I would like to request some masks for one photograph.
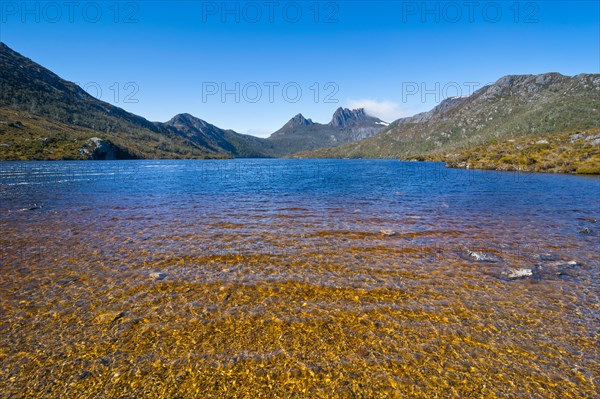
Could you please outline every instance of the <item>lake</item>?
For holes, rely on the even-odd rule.
[[[537,397],[541,398],[594,397],[600,383],[600,178],[594,177],[448,169],[443,164],[384,160],[236,160],[224,161],[0,162],[0,270],[0,397],[425,397]]]

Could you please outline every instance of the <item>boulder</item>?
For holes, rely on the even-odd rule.
[[[395,236],[398,234],[395,231],[391,230],[382,230],[381,229],[380,234],[387,237]]]
[[[467,250],[460,255],[464,259],[477,262],[487,262],[494,263],[502,261],[502,258],[495,254],[490,252],[484,252],[480,251],[478,252]]]
[[[113,160],[117,159],[117,150],[115,146],[110,142],[106,140],[96,137],[92,137],[85,143],[83,147],[79,149],[79,153],[86,156],[92,160]]]
[[[151,272],[149,276],[150,278],[156,281],[160,281],[165,279],[167,276],[167,274],[162,272]]]
[[[507,271],[502,274],[504,274],[510,279],[519,279],[521,278],[533,276],[533,272],[532,269],[522,268],[518,268],[520,269],[510,269]]]

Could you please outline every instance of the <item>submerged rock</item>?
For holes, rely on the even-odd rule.
[[[38,210],[43,208],[43,205],[33,204],[28,207],[20,209],[18,210],[22,212],[29,211],[33,211]]]
[[[495,263],[503,260],[497,255],[493,253],[487,252],[477,252],[468,250],[465,252],[463,252],[462,257],[466,259],[471,261],[482,262],[488,262]]]
[[[542,254],[538,254],[537,256],[537,260],[546,262],[549,261],[557,261],[559,260],[559,256],[557,254],[549,253],[544,253]]]
[[[57,284],[62,285],[67,285],[74,282],[78,281],[79,279],[78,277],[72,276],[73,277],[68,277],[57,281]]]
[[[396,234],[398,233],[392,230],[381,230],[380,233],[381,235],[389,237],[398,235]]]
[[[536,265],[536,269],[541,273],[546,275],[565,276],[574,276],[573,271],[577,266],[581,266],[577,261],[573,260],[567,262],[563,261],[555,261],[542,264]]]
[[[533,272],[532,269],[522,268],[518,268],[520,269],[511,269],[503,273],[504,274],[510,279],[516,279],[533,276]]]
[[[580,217],[576,219],[590,223],[594,223],[594,224],[598,222],[598,220],[594,218],[590,217]]]
[[[151,272],[149,276],[150,278],[156,281],[164,280],[167,276],[167,274],[166,273],[158,272]]]

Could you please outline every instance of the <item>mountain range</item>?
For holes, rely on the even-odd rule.
[[[548,141],[556,144],[565,132],[577,133],[600,127],[600,74],[585,74],[566,76],[556,73],[533,75],[508,75],[466,97],[448,98],[429,111],[388,123],[367,114],[364,109],[337,108],[329,124],[316,123],[299,113],[267,138],[260,138],[220,128],[184,112],[165,122],[153,122],[95,98],[74,83],[66,81],[42,66],[16,52],[0,41],[0,160],[59,159],[200,158],[269,157],[295,156],[300,157],[354,157],[447,160],[451,166],[486,165],[493,169],[500,160],[492,154],[478,154],[491,146],[524,138],[555,137]],[[584,165],[581,170],[600,170],[600,153],[595,135],[586,135],[584,140],[578,140],[577,157]],[[565,145],[544,149],[536,159],[548,159],[547,152],[557,151],[565,153]],[[506,151],[524,151],[522,146],[506,145]],[[518,167],[533,162],[520,157]],[[572,171],[578,168],[555,167],[556,171]]]
[[[47,69],[11,49],[5,43],[0,43],[0,144],[0,159],[56,159],[153,158],[214,158],[286,156],[292,153],[337,145],[373,135],[384,126],[383,122],[369,116],[362,110],[338,109],[330,124],[323,125],[311,122],[304,125],[295,123],[295,117],[270,138],[264,139],[220,128],[186,113],[177,115],[167,122],[153,122],[95,98],[74,83],[66,81]]]
[[[367,115],[364,109],[352,110],[340,107],[335,112],[331,121],[327,124],[314,123],[311,119],[307,119],[301,114],[296,115],[280,129],[272,134],[268,140],[273,144],[274,154],[279,156],[292,154],[302,151],[324,148],[329,148],[348,143],[355,142],[374,135],[383,129],[388,124],[375,117]]]
[[[537,137],[569,131],[577,131],[600,127],[600,74],[582,74],[571,77],[555,73],[536,75],[510,75],[501,78],[494,83],[481,88],[468,97],[448,98],[430,111],[397,120],[373,137],[331,149],[323,149],[300,155],[315,157],[337,157],[422,159],[433,156],[444,155],[484,144],[526,136]]]

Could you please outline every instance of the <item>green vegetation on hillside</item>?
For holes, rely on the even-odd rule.
[[[114,146],[117,153],[117,159],[146,158],[214,158],[218,156],[176,142],[153,132],[142,130],[124,135],[105,133],[82,127],[63,123],[28,113],[4,108],[0,108],[0,160],[81,160],[90,159],[90,155],[83,150],[87,148],[91,138],[96,137],[106,140]]]
[[[14,51],[4,44],[0,42],[0,160],[17,159],[87,159],[86,154],[79,151],[82,145],[92,137],[103,138],[117,148],[117,155],[126,158],[228,158],[235,156],[221,148],[209,149],[185,136],[181,131],[160,123],[154,123],[120,108],[94,98],[74,83],[67,81],[40,65]]]
[[[428,160],[445,161],[448,167],[503,170],[512,171],[568,173],[589,174],[600,174],[600,129],[593,129],[585,132],[565,133],[542,137],[524,137],[502,141],[493,142],[489,144],[475,147],[457,153],[444,155],[440,154],[433,154],[427,157]]]

